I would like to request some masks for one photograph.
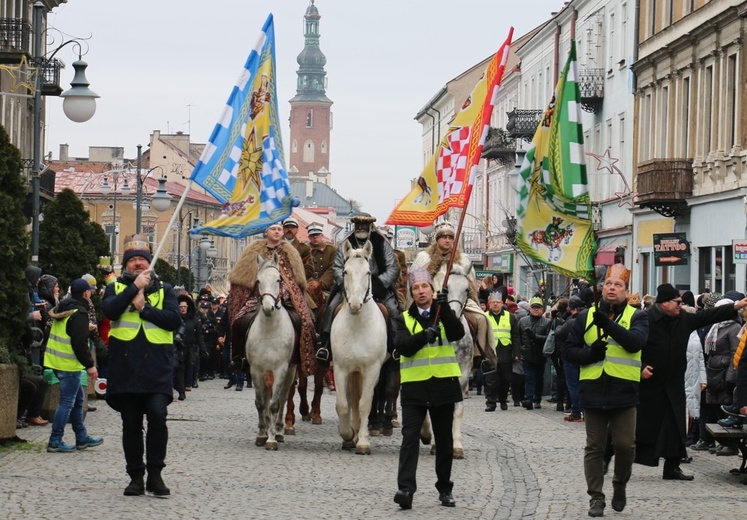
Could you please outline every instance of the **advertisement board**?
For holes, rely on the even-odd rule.
[[[690,248],[686,233],[666,233],[662,234],[653,234],[653,242],[655,266],[681,266],[688,265],[688,259],[690,255]]]

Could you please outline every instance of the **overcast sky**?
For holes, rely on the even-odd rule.
[[[88,157],[88,146],[124,146],[126,158],[135,158],[138,143],[147,148],[151,131],[191,133],[192,141],[205,144],[269,12],[274,13],[277,50],[278,99],[281,121],[288,121],[290,99],[295,95],[297,56],[303,49],[303,17],[309,0],[130,0],[116,3],[111,0],[71,0],[48,15],[49,24],[71,36],[92,36],[86,60],[90,88],[101,96],[94,119],[80,125],[65,119],[59,98],[47,97],[47,148],[57,160],[61,143],[69,144],[71,156]],[[330,168],[333,186],[343,197],[355,199],[382,224],[398,200],[408,193],[410,179],[417,177],[423,168],[421,127],[413,117],[448,81],[493,53],[506,38],[510,24],[515,27],[514,40],[562,8],[563,0],[377,0],[315,0],[320,13],[321,49],[327,58],[328,97],[333,101],[334,126],[330,143]],[[66,91],[72,78],[73,46],[67,46],[56,55],[67,64],[60,81]],[[289,149],[289,128],[283,128],[284,148]]]

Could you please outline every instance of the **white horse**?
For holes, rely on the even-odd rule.
[[[257,289],[259,295],[261,308],[248,331],[246,339],[246,355],[255,389],[255,403],[258,414],[258,435],[255,442],[257,446],[264,446],[268,450],[278,450],[278,442],[283,442],[283,418],[282,414],[290,385],[294,379],[296,366],[289,364],[294,344],[294,329],[288,312],[281,304],[281,281],[277,254],[273,254],[271,259],[258,258]]]
[[[462,394],[466,392],[473,363],[473,338],[466,318],[463,313],[469,295],[470,287],[469,279],[461,266],[454,264],[448,280],[449,306],[460,320],[464,328],[465,334],[455,345],[455,354],[461,370],[460,383]],[[453,439],[453,459],[464,459],[462,427],[464,408],[463,402],[455,403],[454,417],[452,429]],[[426,418],[421,429],[421,439],[424,444],[428,444],[433,439],[430,452],[435,455],[436,449],[435,440],[431,433],[431,426],[429,418],[426,414]]]
[[[356,449],[356,454],[371,454],[367,423],[372,404],[373,392],[386,356],[387,327],[384,316],[371,296],[371,277],[369,259],[372,253],[371,243],[367,242],[364,248],[354,250],[347,240],[343,249],[345,260],[343,276],[343,303],[331,326],[330,339],[334,362],[334,375],[336,387],[336,409],[339,419],[338,430],[343,440],[342,449]]]

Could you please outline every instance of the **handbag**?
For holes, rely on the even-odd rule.
[[[707,389],[713,391],[717,392],[725,390],[726,386],[726,373],[729,367],[713,368],[707,365],[706,366],[706,371]]]
[[[543,348],[543,355],[548,357],[554,354],[555,350],[555,329],[554,325],[555,321],[554,319],[550,330],[546,338]]]

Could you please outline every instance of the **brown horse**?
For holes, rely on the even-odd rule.
[[[292,384],[289,390],[285,420],[285,435],[295,435],[295,409],[294,396],[297,387],[300,398],[299,412],[303,421],[309,421],[316,425],[322,424],[322,420],[320,410],[321,398],[324,386],[324,379],[327,369],[317,364],[317,368],[314,374],[314,391],[310,407],[307,398],[308,378],[299,375]],[[326,302],[321,285],[312,281],[308,284],[309,294],[316,305],[315,322],[318,328],[321,323]]]

